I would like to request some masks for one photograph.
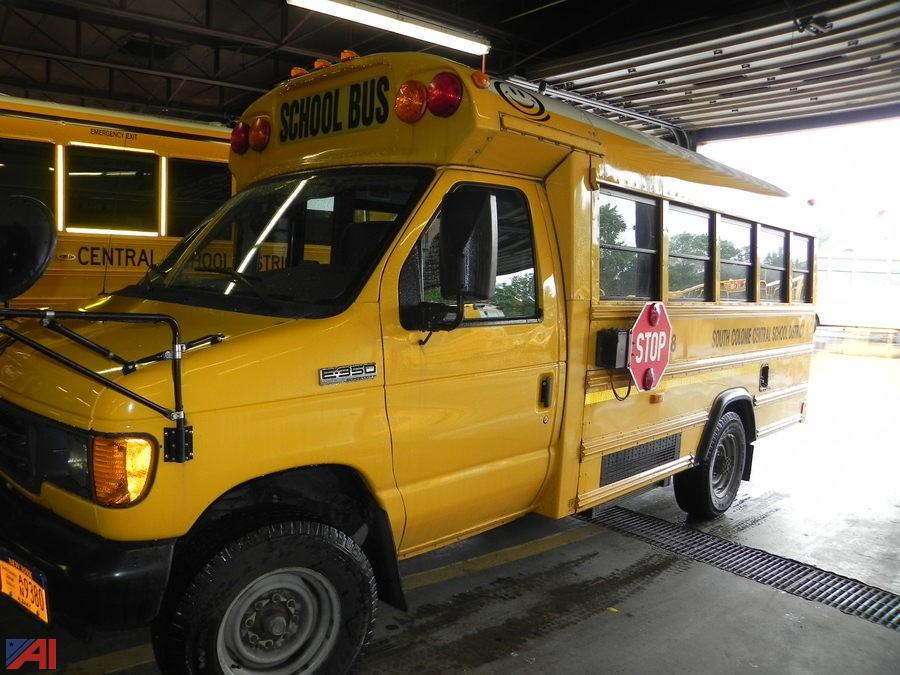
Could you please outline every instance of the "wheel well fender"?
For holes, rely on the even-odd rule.
[[[290,470],[261,477],[235,487],[222,495],[206,509],[187,534],[176,544],[176,560],[180,549],[192,549],[195,558],[197,547],[207,547],[209,557],[225,542],[243,530],[258,527],[260,523],[278,518],[302,518],[319,521],[341,530],[355,541],[367,556],[377,578],[379,598],[404,611],[407,606],[401,583],[395,546],[387,513],[380,506],[360,474],[352,468],[341,465],[318,465]]]
[[[756,439],[756,424],[752,396],[745,388],[735,388],[724,391],[718,395],[711,406],[707,422],[702,435],[697,452],[696,463],[700,464],[705,459],[713,432],[718,422],[726,412],[736,412],[742,420],[747,441],[746,455],[742,480],[749,480],[751,472],[754,446],[753,445]]]

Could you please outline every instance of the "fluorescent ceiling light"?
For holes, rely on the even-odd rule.
[[[472,35],[467,35],[390,10],[354,0],[287,0],[288,4],[370,26],[379,29],[434,43],[441,46],[477,55],[487,54],[490,48],[490,42]]]

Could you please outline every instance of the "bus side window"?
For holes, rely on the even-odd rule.
[[[594,223],[599,232],[600,252],[600,296],[604,299],[651,299],[658,296],[659,211],[655,200],[608,190],[601,190],[594,200]]]
[[[810,238],[792,233],[791,241],[792,276],[791,287],[791,302],[811,302],[810,267]]]
[[[168,158],[168,207],[166,236],[183,237],[231,196],[231,175],[226,163],[172,158]]]
[[[709,213],[672,205],[668,211],[666,218],[666,223],[669,239],[669,300],[711,300],[713,296],[711,282],[711,248],[710,229],[711,219]]]
[[[0,197],[23,195],[37,199],[46,205],[51,211],[55,211],[54,186],[55,179],[54,146],[50,143],[0,139]]]
[[[486,302],[466,303],[464,310],[464,321],[469,324],[485,321],[521,320],[538,318],[535,257],[530,214],[525,196],[517,190],[495,187],[464,185],[455,189],[488,191],[496,195],[498,212],[498,255],[495,294]],[[410,313],[421,301],[440,302],[454,306],[457,300],[441,297],[439,276],[440,242],[440,211],[429,223],[403,267],[400,280],[400,304],[401,324],[408,328],[413,325]]]
[[[760,265],[760,276],[759,280],[760,288],[760,300],[766,302],[787,302],[787,297],[785,279],[787,273],[785,240],[787,236],[785,232],[765,227],[761,227],[759,231],[759,241],[757,246]]]
[[[66,149],[66,218],[71,227],[147,233],[155,233],[158,229],[158,158],[155,154],[91,147],[71,146]]]
[[[731,301],[750,301],[754,298],[750,292],[753,272],[751,249],[751,224],[723,217],[718,228],[719,242],[720,272],[720,299]]]

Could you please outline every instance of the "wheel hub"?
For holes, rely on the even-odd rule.
[[[226,611],[218,630],[217,645],[219,663],[225,673],[281,675],[302,670],[315,671],[329,655],[337,639],[341,615],[340,601],[334,585],[321,573],[305,568],[288,568],[267,573],[257,578],[240,592]]]
[[[288,589],[277,589],[256,598],[242,617],[241,639],[249,648],[266,650],[281,649],[284,645],[292,640],[299,630],[300,620],[296,596]]]

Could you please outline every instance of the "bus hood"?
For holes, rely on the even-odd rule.
[[[120,412],[113,417],[153,418],[164,421],[161,416],[38,352],[24,344],[0,335],[0,398],[51,419],[83,429],[98,428],[98,405],[102,399]],[[284,318],[259,316],[118,296],[107,296],[83,308],[95,312],[149,313],[171,315],[179,324],[183,343],[209,335],[222,334],[226,340],[220,344],[202,346],[185,353],[181,368],[187,373],[193,363],[208,360],[202,353],[221,349],[222,345],[286,322]],[[139,366],[136,372],[125,375],[120,365],[44,327],[35,319],[12,319],[5,322],[10,328],[160,405],[173,408],[173,387],[170,360]],[[164,324],[131,324],[93,321],[63,321],[66,327],[106,348],[126,360],[137,360],[172,348],[171,330]],[[110,409],[100,416],[110,420]]]

